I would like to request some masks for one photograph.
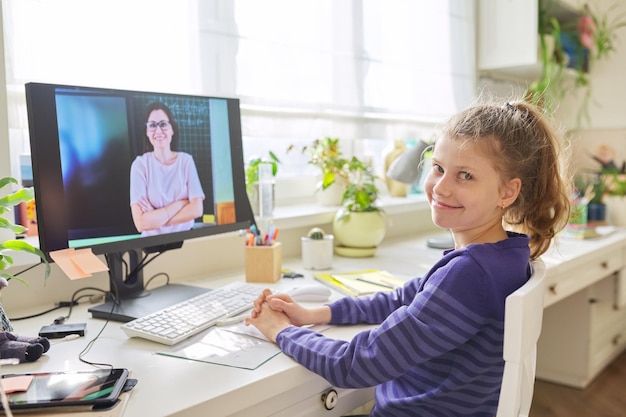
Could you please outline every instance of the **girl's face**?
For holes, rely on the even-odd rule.
[[[160,149],[169,149],[173,134],[174,133],[167,114],[162,110],[155,110],[150,113],[146,126],[146,134],[148,137],[155,150]]]
[[[489,235],[492,231],[501,234],[505,231],[502,226],[503,202],[507,207],[512,204],[517,196],[521,182],[517,178],[505,184],[496,170],[492,162],[478,146],[467,143],[463,145],[464,141],[447,138],[441,138],[436,144],[432,160],[432,169],[429,173],[425,182],[425,191],[431,207],[432,220],[438,227],[450,229],[454,234],[458,245],[458,236],[465,236],[464,242],[471,242],[479,237]]]

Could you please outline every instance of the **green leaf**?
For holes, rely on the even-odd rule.
[[[34,198],[34,192],[32,188],[24,188],[6,196],[0,198],[0,206],[14,206],[22,202],[28,202]]]
[[[10,274],[4,273],[0,273],[0,277],[3,277],[7,279],[8,280],[14,280],[12,279],[19,281],[28,287],[30,287],[29,286],[28,282],[21,278]]]
[[[33,254],[39,257],[45,264],[45,280],[47,280],[50,274],[51,269],[48,261],[45,255],[41,250],[22,240],[8,240],[0,244],[0,251],[5,250],[11,250]],[[12,263],[12,258],[3,253],[2,257],[8,260],[8,263]],[[0,262],[0,270],[5,269],[7,265],[3,266]]]
[[[13,259],[11,256],[5,255],[0,254],[0,270],[3,270],[9,267],[13,264]]]
[[[14,233],[19,234],[23,233],[26,229],[26,228],[20,225],[16,225],[10,222],[4,218],[0,216],[0,229],[6,229],[10,230]]]
[[[18,182],[15,178],[9,177],[5,177],[1,179],[0,180],[0,189],[10,183],[18,184]]]

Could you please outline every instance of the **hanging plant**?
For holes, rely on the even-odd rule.
[[[549,0],[539,0],[539,35],[542,70],[539,78],[531,83],[525,93],[525,100],[539,105],[549,113],[553,111],[564,96],[569,92],[583,90],[583,99],[577,115],[578,124],[590,120],[589,109],[592,85],[589,74],[597,61],[609,58],[616,49],[617,31],[626,25],[626,13],[618,11],[619,5],[615,3],[603,12],[594,11],[587,3],[583,6],[578,21],[560,21],[554,17],[550,17],[548,11]],[[548,38],[554,39],[554,48],[550,51]],[[569,74],[574,71],[573,81]]]

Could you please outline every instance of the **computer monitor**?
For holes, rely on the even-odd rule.
[[[249,227],[254,221],[245,186],[239,101],[235,98],[208,97],[36,83],[25,85],[29,127],[32,165],[40,247],[49,257],[49,252],[69,249],[91,248],[94,254],[105,254],[109,266],[110,294],[104,304],[89,309],[94,317],[126,322],[204,292],[204,288],[171,284],[148,290],[144,286],[142,269],[149,253],[179,248],[186,239],[239,231]]]

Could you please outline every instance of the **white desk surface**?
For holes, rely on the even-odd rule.
[[[127,367],[140,382],[132,392],[124,416],[208,416],[251,415],[249,408],[259,404],[252,415],[274,415],[278,414],[266,400],[275,396],[277,402],[290,402],[300,391],[321,392],[330,385],[320,377],[310,372],[285,355],[280,354],[255,370],[247,370],[180,359],[154,354],[168,347],[145,340],[126,337],[118,323],[110,322],[85,357],[88,361],[110,363],[117,367]],[[332,271],[347,271],[370,268],[383,269],[403,278],[422,275],[441,255],[440,250],[426,248],[424,238],[388,240],[384,242],[373,258],[344,258],[335,256]],[[87,310],[88,305],[83,304],[74,308],[69,322],[87,322],[87,336],[70,341],[59,342],[55,339],[49,352],[34,363],[21,364],[2,369],[2,373],[88,369],[90,366],[79,361],[78,355],[103,326],[106,321],[91,318]],[[561,263],[580,258],[583,254],[626,242],[626,231],[620,231],[610,236],[591,241],[560,241],[558,248],[544,257],[549,270],[558,268]],[[17,334],[35,335],[42,325],[49,324],[59,315],[59,311],[37,318],[13,323]],[[298,259],[285,259],[282,266],[306,274],[304,279],[283,279],[276,284],[258,285],[284,289],[312,279],[313,271],[301,270]],[[208,277],[190,283],[208,287],[223,285],[230,281],[243,279],[243,271],[220,275],[219,279]],[[330,327],[324,334],[336,338],[350,338],[365,326]],[[332,299],[339,298],[341,294],[333,294]]]

